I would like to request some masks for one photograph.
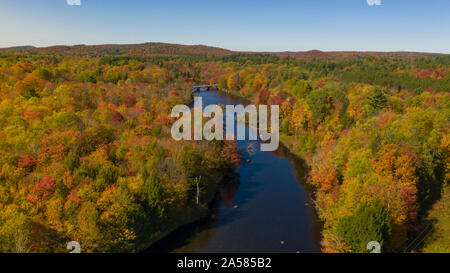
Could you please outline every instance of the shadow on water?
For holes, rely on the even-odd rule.
[[[206,248],[208,243],[208,238],[213,237],[216,229],[223,225],[229,224],[233,221],[245,216],[245,212],[233,209],[235,196],[239,189],[239,178],[237,174],[236,177],[222,185],[210,206],[208,214],[203,218],[193,223],[180,227],[145,251],[150,253],[171,252],[177,249],[181,249],[190,244],[195,244],[195,248]],[[194,241],[190,239],[201,233],[202,235],[202,240]],[[220,222],[219,219],[219,213],[220,215]]]
[[[243,158],[241,167],[236,170],[238,181],[226,181],[219,191],[211,207],[209,214],[204,218],[194,223],[179,228],[149,248],[145,252],[218,253],[230,252],[241,253],[267,253],[320,252],[319,246],[321,225],[314,210],[310,193],[312,188],[305,182],[309,171],[305,162],[294,155],[286,148],[281,145],[276,152],[261,152],[258,141],[238,141],[238,148],[242,152]],[[227,96],[220,92],[213,91],[199,93],[203,100],[203,105],[216,104],[239,104],[243,103],[236,98]]]

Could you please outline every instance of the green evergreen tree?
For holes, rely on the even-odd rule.
[[[370,105],[374,112],[377,112],[382,109],[386,105],[387,101],[386,95],[384,93],[381,89],[377,88],[376,88],[374,92],[370,94],[368,98],[367,99],[367,103]]]
[[[391,231],[389,218],[385,210],[380,201],[377,201],[373,203],[365,203],[361,204],[354,214],[350,216],[341,219],[337,227],[337,232],[344,242],[352,248],[353,252],[362,253],[369,252],[366,248],[368,243],[372,241],[379,242],[382,247]]]

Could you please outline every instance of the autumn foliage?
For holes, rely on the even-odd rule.
[[[373,237],[382,241],[384,251],[401,251],[408,240],[418,233],[426,217],[436,219],[438,228],[428,249],[445,249],[447,200],[436,203],[442,196],[448,196],[449,158],[450,57],[445,55],[435,56],[389,53],[377,55],[312,52],[301,54],[233,54],[229,51],[196,46],[182,47],[160,44],[130,46],[60,47],[0,53],[0,252],[65,252],[67,239],[80,241],[85,252],[129,252],[142,250],[163,236],[166,232],[204,215],[222,177],[242,162],[235,142],[175,142],[170,135],[172,107],[178,104],[191,104],[193,100],[191,88],[194,83],[212,83],[225,92],[242,97],[253,103],[280,105],[280,140],[292,151],[305,159],[310,166],[309,182],[315,189],[315,207],[324,224],[322,246],[325,252],[364,252],[363,241]]]

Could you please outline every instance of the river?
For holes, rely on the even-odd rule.
[[[233,182],[221,189],[209,215],[204,219],[177,229],[169,235],[152,246],[147,252],[202,253],[310,253],[319,252],[320,230],[320,224],[313,208],[310,195],[305,182],[308,172],[305,163],[300,159],[292,155],[287,149],[280,145],[279,149],[275,152],[261,152],[259,148],[259,141],[238,141],[238,148],[242,152],[243,158],[241,167],[236,170],[239,182]],[[237,98],[228,96],[221,92],[211,91],[196,93],[203,98],[203,107],[212,104],[244,104]]]

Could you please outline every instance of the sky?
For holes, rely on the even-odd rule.
[[[408,51],[450,53],[450,0],[445,0],[0,0],[0,47],[5,47],[29,45],[38,46],[88,44],[119,44],[153,42],[162,42],[184,44],[201,44],[241,51],[302,51],[316,49],[326,51]]]

